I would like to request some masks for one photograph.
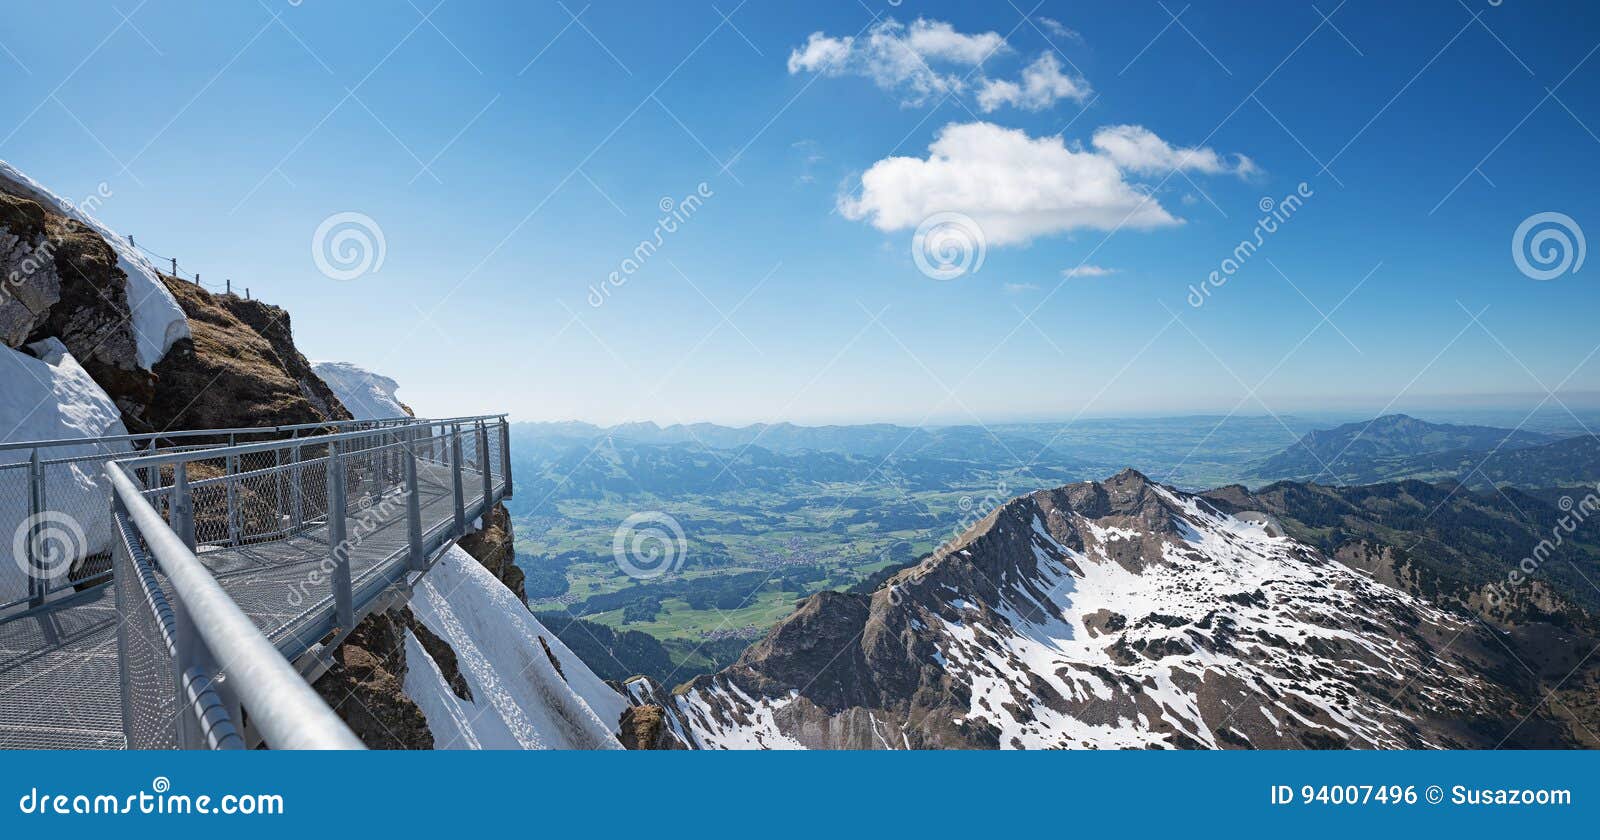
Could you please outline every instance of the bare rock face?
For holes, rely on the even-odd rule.
[[[515,564],[515,549],[513,528],[509,514],[503,504],[497,504],[486,518],[482,529],[459,540],[460,547],[474,557],[526,605],[527,599],[525,589],[525,573]]]
[[[0,341],[13,348],[52,337],[58,338],[117,405],[128,421],[142,416],[153,397],[156,378],[138,367],[137,343],[129,313],[126,278],[111,247],[92,229],[71,219],[5,179],[0,179],[0,336]]]
[[[130,425],[132,431],[277,425],[352,419],[349,414],[293,343],[289,314],[279,307],[230,295],[215,295],[193,284],[165,276],[161,277],[188,317],[191,338],[178,341],[155,368],[158,381],[154,398],[138,429]]]
[[[397,621],[412,632],[439,670],[453,693],[461,699],[472,703],[474,696],[460,668],[457,654],[449,644],[416,618],[410,607],[402,607],[394,612]],[[403,659],[405,655],[403,648],[398,654]]]
[[[1374,579],[1289,536],[1270,517],[1235,516],[1205,498],[1181,493],[1128,470],[1110,479],[1037,492],[1005,504],[921,563],[894,575],[870,595],[818,593],[727,670],[695,679],[666,700],[668,721],[699,748],[1475,748],[1574,745],[1569,730],[1534,716],[1542,695],[1528,686],[1523,670],[1482,624]]]
[[[683,750],[688,748],[673,733],[667,722],[666,714],[661,706],[652,704],[627,707],[622,717],[619,738],[626,749],[635,750]]]
[[[403,617],[385,612],[372,614],[362,621],[336,652],[333,667],[313,684],[313,688],[340,716],[363,743],[371,749],[433,749],[434,739],[421,710],[402,690],[407,667],[403,632],[407,624]]]

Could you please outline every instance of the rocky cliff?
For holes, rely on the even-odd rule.
[[[192,283],[165,276],[160,278],[188,317],[191,337],[177,341],[154,370],[157,380],[153,399],[135,427],[146,430],[282,425],[352,419],[351,414],[294,344],[289,313],[279,307],[230,295],[216,295]]]

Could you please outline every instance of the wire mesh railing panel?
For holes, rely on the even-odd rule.
[[[27,559],[12,558],[16,535],[28,529],[31,514],[30,499],[30,465],[25,462],[0,465],[0,550],[7,562],[0,570],[0,605],[27,598],[29,592],[28,581],[24,571],[28,566]]]
[[[144,553],[129,524],[117,522],[118,539],[114,554],[117,583],[119,674],[121,685],[123,726],[128,749],[175,749],[179,746],[172,616],[169,597],[160,575]]]
[[[496,423],[489,426],[487,433],[488,452],[486,458],[489,471],[497,483],[505,479],[503,442],[500,425]]]

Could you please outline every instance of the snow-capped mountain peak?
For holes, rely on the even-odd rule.
[[[899,748],[1436,747],[1475,745],[1503,723],[1517,701],[1480,675],[1493,646],[1471,622],[1367,577],[1286,536],[1266,517],[1229,515],[1207,502],[1127,471],[1110,479],[1029,494],[1001,507],[922,563],[893,577],[870,595],[819,593],[727,671],[693,681],[675,700],[675,713],[700,746]]]

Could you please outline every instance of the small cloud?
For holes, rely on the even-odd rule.
[[[1196,205],[1200,200],[1192,193],[1185,193],[1180,199],[1182,204],[1187,205]]]
[[[868,78],[880,89],[899,95],[904,106],[913,107],[965,88],[965,73],[936,69],[936,65],[948,68],[976,68],[993,55],[1008,49],[1004,37],[995,32],[960,33],[950,23],[919,18],[908,26],[889,18],[872,25],[863,36],[831,37],[820,31],[812,33],[805,44],[792,50],[786,65],[790,75],[805,72],[831,76],[853,75]]]
[[[1091,89],[1086,80],[1065,74],[1056,55],[1046,52],[1023,70],[1019,81],[987,80],[977,95],[977,101],[981,110],[987,113],[1007,105],[1030,111],[1040,111],[1050,107],[1062,99],[1071,99],[1080,103],[1090,95]]]
[[[1122,170],[1142,174],[1164,174],[1176,171],[1194,171],[1206,174],[1231,174],[1245,179],[1261,171],[1251,159],[1241,154],[1225,156],[1207,147],[1174,147],[1146,128],[1136,125],[1114,125],[1096,129],[1091,141],[1097,151],[1109,158]]]
[[[1050,36],[1081,43],[1083,39],[1080,33],[1066,26],[1055,19],[1041,16],[1035,19]]]
[[[813,139],[802,139],[791,143],[791,148],[799,159],[801,171],[796,180],[801,183],[812,183],[816,180],[814,171],[816,164],[824,160],[818,142]]]
[[[1028,283],[1004,283],[1003,290],[1009,294],[1020,294],[1033,291],[1038,291],[1040,287],[1034,284]]]
[[[1063,270],[1061,275],[1066,278],[1089,277],[1097,277],[1108,276],[1117,273],[1119,270],[1086,264]]]

